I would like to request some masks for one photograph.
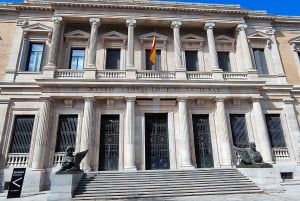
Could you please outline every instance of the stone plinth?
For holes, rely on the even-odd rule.
[[[281,179],[280,172],[278,168],[238,168],[238,169],[242,174],[248,178],[253,182],[260,188],[264,191],[267,192],[282,192],[283,190],[281,186],[280,185]]]
[[[73,194],[78,184],[82,177],[83,173],[84,172],[79,172],[81,173],[71,174],[54,174],[51,180],[51,190],[49,195],[47,199],[49,201],[56,201],[58,200],[71,201],[72,197]]]

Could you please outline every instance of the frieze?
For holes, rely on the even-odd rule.
[[[118,88],[112,87],[102,87],[100,88],[89,88],[89,92],[102,93],[128,93],[166,93],[170,92],[193,93],[199,93],[212,94],[216,94],[221,93],[221,89],[217,88],[185,88],[159,87],[121,87],[123,88],[117,87]]]

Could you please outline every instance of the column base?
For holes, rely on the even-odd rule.
[[[182,68],[177,68],[176,71],[176,80],[187,80],[186,70]]]
[[[212,74],[213,80],[218,80],[223,81],[224,80],[223,75],[223,70],[219,68],[215,68],[212,70]]]
[[[43,78],[46,79],[53,79],[55,75],[55,66],[45,66],[43,69]]]
[[[127,172],[133,172],[137,171],[137,168],[134,166],[127,166],[129,167],[124,167],[124,171]]]
[[[95,79],[96,77],[96,68],[87,68],[83,69],[85,70],[84,74],[84,78],[87,79]]]
[[[127,68],[126,66],[126,79],[136,80],[136,69],[134,68],[129,67]]]
[[[196,168],[192,165],[180,165],[180,169],[183,170],[193,170]]]
[[[248,80],[252,80],[257,81],[258,79],[258,71],[254,69],[250,68],[248,68],[247,70],[246,68],[247,74],[247,76]]]

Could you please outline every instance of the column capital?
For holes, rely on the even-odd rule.
[[[127,103],[128,102],[134,102],[136,99],[136,97],[125,97]]]
[[[172,21],[171,26],[171,28],[181,28],[179,27],[183,24],[182,23],[181,21]]]
[[[62,23],[62,17],[58,16],[53,16],[52,19],[53,20],[55,24],[59,24]]]
[[[211,22],[206,22],[204,28],[205,30],[212,29],[215,27],[215,23]]]
[[[236,30],[237,32],[244,31],[246,30],[248,26],[246,25],[248,24],[243,23],[242,24],[238,24],[236,28]]]
[[[271,36],[275,34],[275,29],[270,29],[266,31],[266,34]]]
[[[88,97],[84,97],[84,100],[87,102],[92,102],[96,99],[95,98],[91,96],[92,97],[86,96]]]
[[[224,102],[225,101],[225,97],[216,97],[215,100],[217,102]]]
[[[127,27],[131,26],[135,27],[136,25],[136,20],[134,19],[127,19],[126,21],[126,25]]]
[[[93,17],[89,19],[89,21],[91,24],[92,25],[98,25],[99,27],[100,23],[100,18],[94,17]]]
[[[187,97],[178,97],[177,100],[179,102],[186,102],[187,101]]]

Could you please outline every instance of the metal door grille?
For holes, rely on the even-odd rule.
[[[102,114],[101,119],[100,150],[99,166],[99,170],[105,171],[110,170],[118,170],[119,164],[119,115],[103,115]]]
[[[168,135],[167,118],[167,114],[145,114],[145,120],[146,126],[145,124],[146,132],[145,130],[146,148],[146,169],[169,169],[170,164],[169,163],[169,150]]]
[[[267,114],[266,116],[265,114],[267,126],[272,148],[277,147],[275,148],[282,147],[286,147],[286,143],[284,137],[279,114]]]
[[[59,118],[57,135],[57,139],[56,148],[55,152],[65,152],[68,145],[69,146],[73,146],[73,148],[75,148],[76,142],[77,125],[78,119],[78,115],[60,115]]]
[[[247,128],[245,120],[245,115],[243,114],[230,114],[230,120],[232,135],[233,139],[233,143],[236,147],[243,148],[248,148],[249,146],[249,141],[248,137]]]
[[[213,167],[213,156],[212,151],[211,140],[209,124],[209,119],[208,115],[194,115],[192,116],[193,124],[194,139],[195,149],[195,154],[196,158],[197,168],[208,168]]]
[[[10,153],[29,153],[33,128],[34,120],[35,116],[33,115],[16,115],[15,118],[13,133],[13,137],[10,149]]]

